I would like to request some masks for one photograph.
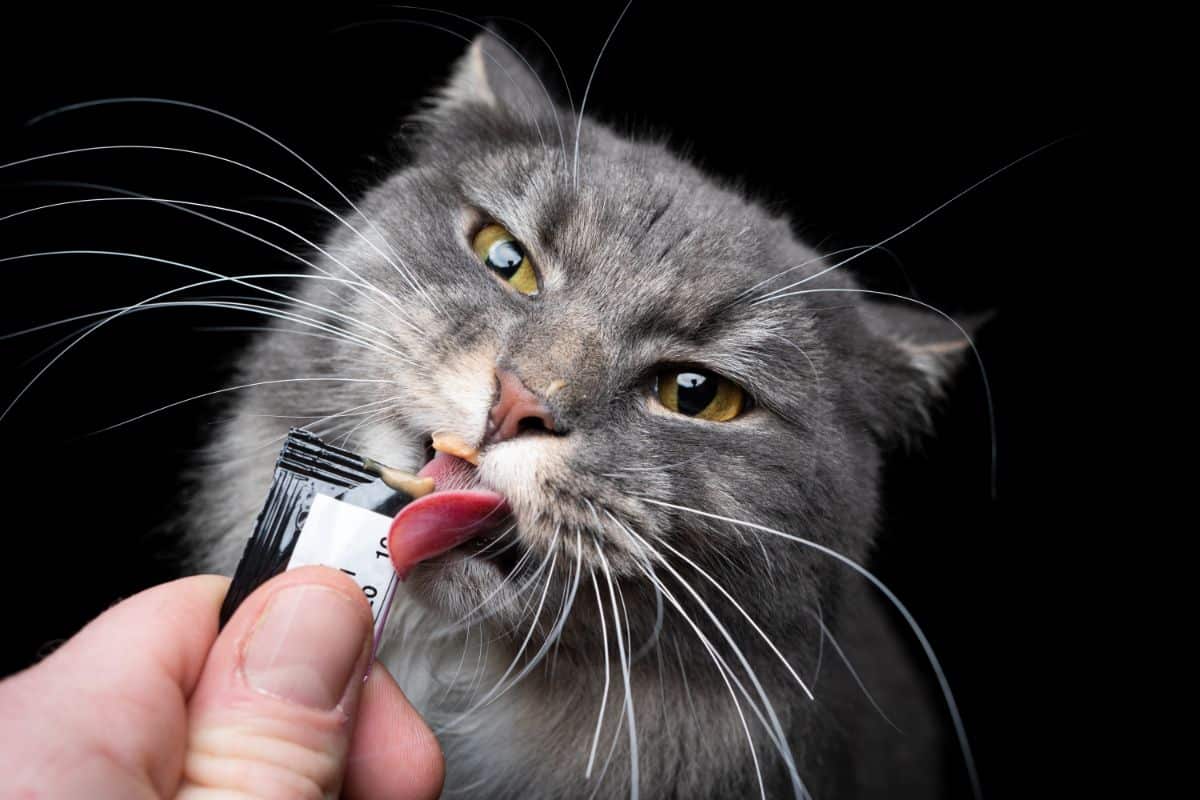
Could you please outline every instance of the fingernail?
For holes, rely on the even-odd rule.
[[[243,653],[243,672],[250,686],[259,691],[316,709],[333,709],[343,697],[351,680],[358,675],[356,668],[364,652],[364,644],[371,632],[362,615],[345,596],[333,590],[318,586],[298,585],[281,590],[272,597],[253,631]]]

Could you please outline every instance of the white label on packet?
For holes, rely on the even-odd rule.
[[[317,495],[314,499],[286,569],[309,565],[322,565],[332,567],[346,573],[358,583],[370,604],[374,620],[375,642],[377,648],[398,580],[390,559],[387,542],[392,519],[364,508],[340,501],[326,495]]]

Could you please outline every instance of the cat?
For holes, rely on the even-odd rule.
[[[846,271],[796,238],[789,222],[707,176],[656,141],[633,139],[557,105],[526,60],[492,32],[475,39],[444,85],[414,118],[410,159],[345,213],[273,330],[256,339],[239,362],[237,384],[262,384],[237,398],[192,476],[185,532],[195,568],[231,573],[271,480],[274,442],[302,417],[314,431],[399,468],[416,470],[431,459],[431,436],[450,433],[479,451],[471,479],[504,495],[512,513],[502,530],[413,568],[397,599],[380,656],[437,732],[447,759],[446,797],[937,797],[945,793],[946,712],[885,599],[846,562],[865,563],[878,529],[884,457],[928,428],[930,408],[965,355],[961,330],[937,314],[864,291]],[[493,412],[509,386],[528,411],[498,438]]]

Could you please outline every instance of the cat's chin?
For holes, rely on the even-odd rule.
[[[434,558],[416,565],[405,581],[409,593],[424,605],[456,620],[465,617],[479,617],[490,615],[513,599],[536,568],[537,564],[517,538],[514,529],[503,534],[487,535],[464,543]]]

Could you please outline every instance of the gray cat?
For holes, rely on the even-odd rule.
[[[286,314],[240,360],[240,383],[266,383],[236,400],[195,479],[189,537],[201,568],[231,572],[265,494],[280,437],[301,418],[317,434],[400,468],[416,470],[430,460],[432,434],[450,434],[477,454],[478,466],[461,466],[465,482],[500,492],[512,512],[503,527],[414,567],[397,599],[382,657],[438,734],[448,760],[446,795],[508,798],[813,796],[818,798],[935,797],[944,792],[945,706],[926,686],[907,631],[896,628],[881,596],[838,557],[865,562],[877,529],[884,453],[926,427],[928,406],[963,353],[961,336],[946,320],[862,293],[849,275],[796,239],[788,222],[713,181],[654,141],[635,141],[556,106],[528,64],[502,41],[484,34],[459,62],[449,83],[417,117],[410,162],[370,191],[334,231]]]

